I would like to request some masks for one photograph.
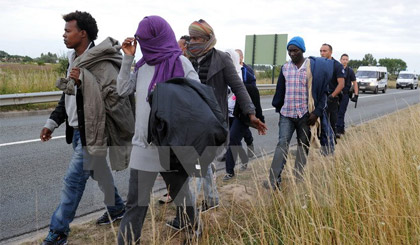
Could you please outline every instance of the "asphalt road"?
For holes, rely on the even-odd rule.
[[[64,125],[53,133],[56,138],[44,143],[38,141],[40,130],[49,115],[40,116],[31,116],[7,118],[0,119],[0,165],[2,169],[0,173],[0,243],[8,239],[48,226],[50,218],[58,203],[62,186],[62,179],[66,171],[72,152],[71,146],[66,144],[64,137],[56,137],[64,135]],[[350,102],[346,118],[346,125],[358,124],[384,115],[406,107],[410,105],[420,103],[420,90],[400,90],[388,89],[386,94],[360,94],[358,108],[354,110],[354,103]],[[272,153],[277,142],[278,128],[278,115],[271,106],[271,96],[263,96],[262,103],[268,129],[267,136],[258,136],[253,128],[255,149],[258,154],[267,154]],[[103,209],[103,195],[94,181],[89,180],[83,197],[78,209],[76,216],[81,216]],[[128,170],[114,173],[116,183],[121,195],[125,199],[128,187]],[[163,186],[157,182],[155,188]],[[219,164],[218,169],[222,168],[224,164]]]

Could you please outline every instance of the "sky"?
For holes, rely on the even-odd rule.
[[[168,21],[172,27],[177,38],[188,33],[188,26],[195,20],[204,19],[213,27],[217,40],[216,48],[221,50],[241,48],[245,48],[245,35],[262,34],[288,34],[288,40],[294,36],[302,36],[307,46],[305,56],[319,56],[320,45],[327,42],[333,46],[333,57],[339,59],[342,53],[347,53],[351,59],[361,59],[369,52],[378,60],[382,58],[400,58],[407,63],[408,69],[420,74],[420,0],[349,0],[345,1],[333,0],[240,0],[216,0],[204,1],[170,0],[121,0],[117,1],[99,0],[0,0],[0,49],[14,55],[27,55],[34,58],[48,52],[64,55],[68,51],[64,45],[62,36],[65,23],[61,16],[77,10],[90,12],[96,20],[99,28],[97,43],[110,36],[122,42],[125,37],[133,36],[141,19],[148,15],[159,15]],[[136,59],[142,55],[138,51]]]

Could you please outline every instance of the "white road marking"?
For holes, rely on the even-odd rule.
[[[41,140],[39,139],[34,139],[32,140],[28,140],[13,142],[8,143],[4,143],[0,144],[0,147],[14,145],[29,143],[36,142],[41,142]],[[52,139],[50,140],[57,139],[65,138],[65,135],[61,135],[63,136],[55,136],[51,138]]]
[[[14,145],[30,143],[35,142],[40,142],[40,139],[35,139],[31,140],[27,140],[14,142],[0,144],[0,147]],[[405,91],[390,93],[380,94],[383,96],[388,95],[392,95],[404,93],[415,92],[419,92],[416,90],[408,90],[410,91]],[[376,94],[375,95],[361,96],[360,95],[359,99],[363,99],[372,97],[376,97],[380,95]],[[275,110],[274,106],[270,108],[268,108],[261,110],[264,111],[268,111]],[[65,138],[65,135],[61,135],[63,136],[56,136],[51,139],[58,139]]]

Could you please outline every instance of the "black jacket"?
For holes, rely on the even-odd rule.
[[[259,119],[264,123],[266,123],[265,122],[260,102],[260,96],[259,91],[256,85],[250,84],[245,84],[245,86],[252,101],[256,109],[256,114],[255,116]],[[239,104],[235,102],[235,106],[234,110],[233,115],[247,125],[251,124],[250,123],[249,116],[242,111]]]
[[[162,83],[158,83],[151,96],[151,109],[149,121],[149,140],[159,146],[170,146],[172,151],[176,156],[187,172],[191,175],[205,175],[209,164],[213,161],[217,148],[226,141],[228,133],[228,126],[224,116],[214,94],[212,87],[200,83],[186,78],[174,78]],[[201,172],[194,167],[198,162],[201,166]]]

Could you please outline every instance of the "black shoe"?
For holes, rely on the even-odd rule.
[[[107,211],[100,217],[97,219],[96,224],[99,225],[105,225],[110,224],[119,219],[123,219],[122,218],[125,213],[125,209],[124,207],[121,211],[114,213],[110,213]]]
[[[254,146],[253,144],[249,144],[251,145],[247,145],[247,152],[248,158],[253,158],[255,157]]]
[[[341,133],[337,133],[336,136],[337,139],[340,139],[342,134]]]
[[[66,235],[63,233],[53,232],[55,231],[50,230],[49,233],[42,243],[41,245],[66,245],[67,243],[67,235]]]
[[[188,227],[190,227],[192,226],[184,221],[181,221],[179,217],[177,216],[172,220],[167,222],[166,225],[171,228],[178,231],[181,230],[182,230]]]
[[[199,207],[199,211],[203,213],[215,208],[216,208],[220,205],[218,203],[214,205],[208,205],[208,203],[204,200],[203,200],[200,209]]]

